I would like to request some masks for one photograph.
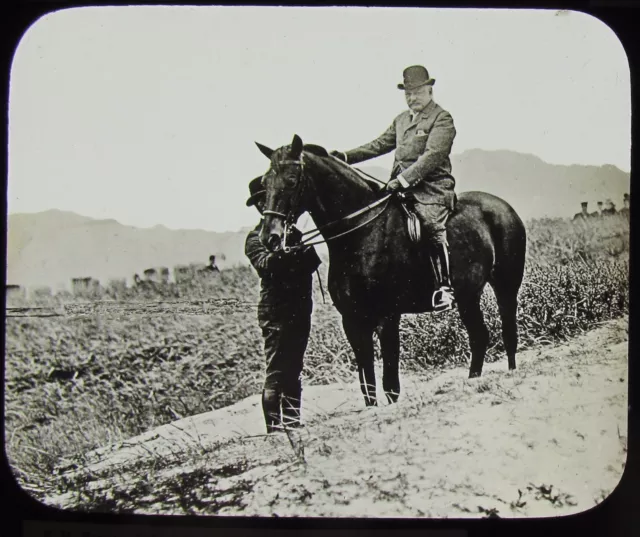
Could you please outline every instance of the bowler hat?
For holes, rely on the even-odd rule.
[[[246,202],[246,206],[250,206],[255,205],[256,201],[265,194],[265,191],[262,184],[262,175],[253,179],[249,184],[250,196]]]
[[[405,90],[411,90],[424,85],[434,85],[435,79],[430,77],[426,68],[419,65],[414,65],[406,68],[403,72],[403,83],[398,84],[398,89]]]

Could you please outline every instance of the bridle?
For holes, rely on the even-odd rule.
[[[306,190],[308,181],[304,173],[304,158],[302,154],[300,160],[286,160],[278,161],[278,166],[286,164],[299,166],[296,182],[296,187],[290,204],[290,208],[287,214],[278,211],[265,209],[262,214],[277,216],[284,219],[284,236],[282,248],[285,253],[291,252],[330,241],[352,233],[374,221],[384,213],[393,194],[389,193],[359,210],[319,227],[302,233],[302,239],[299,244],[291,246],[286,244],[290,229],[301,212],[300,205]],[[352,220],[381,205],[383,207],[372,217],[354,227],[342,232],[313,242],[318,236],[333,226]],[[347,164],[342,164],[378,182],[386,185],[387,184]]]

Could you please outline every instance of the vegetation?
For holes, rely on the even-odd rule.
[[[251,267],[228,270],[207,281],[153,289],[128,289],[123,296],[70,297],[66,294],[40,298],[35,305],[64,309],[67,315],[46,317],[10,317],[6,319],[6,394],[5,435],[8,456],[22,486],[38,497],[51,488],[56,467],[95,447],[121,440],[176,419],[226,406],[259,391],[262,383],[262,341],[255,317],[259,281]],[[537,220],[528,223],[529,243],[525,280],[520,293],[519,328],[521,349],[562,341],[600,323],[629,313],[628,261],[629,229],[627,220],[613,218],[608,221],[573,224],[564,220]],[[406,315],[401,324],[401,361],[403,369],[421,373],[465,363],[469,357],[467,335],[455,311],[442,315]],[[305,362],[305,385],[355,379],[351,350],[342,331],[337,312],[329,302],[324,304],[316,281],[313,327]],[[489,289],[483,298],[485,318],[492,335],[488,360],[503,359],[499,317],[493,295]],[[325,283],[327,263],[323,263],[321,275]]]

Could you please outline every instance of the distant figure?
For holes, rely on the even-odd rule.
[[[630,197],[628,193],[625,193],[623,199],[623,208],[620,209],[619,214],[624,217],[629,218],[630,210]]]
[[[605,203],[605,207],[602,211],[602,215],[605,216],[611,216],[616,214],[617,212],[614,204],[611,199],[607,199]]]
[[[602,201],[598,201],[597,204],[597,208],[598,208],[596,212],[591,213],[591,217],[598,218],[600,218],[602,215],[603,207],[603,203]]]
[[[174,275],[175,283],[179,284],[188,282],[192,280],[192,276],[190,267],[186,265],[175,265],[174,268]]]
[[[589,214],[587,209],[588,205],[588,202],[582,202],[581,205],[581,212],[577,213],[573,216],[573,221],[585,221],[589,219],[591,215]]]
[[[100,288],[100,283],[98,280],[91,277],[83,277],[79,278],[72,278],[71,282],[72,284],[72,293],[75,295],[84,295],[98,292]]]
[[[212,254],[209,258],[209,263],[205,268],[205,270],[212,273],[216,273],[220,272],[220,271],[216,264],[216,256]]]
[[[144,271],[145,279],[140,278],[139,274],[134,274],[134,284],[136,288],[143,291],[147,291],[156,290],[156,283],[153,279],[148,279],[149,275],[149,269]]]
[[[168,284],[169,282],[170,276],[170,272],[168,267],[159,267],[158,271],[160,279],[160,283],[164,284]]]

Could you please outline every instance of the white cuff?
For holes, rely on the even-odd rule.
[[[397,177],[401,185],[406,189],[410,187],[409,183],[406,180],[402,175],[400,175]]]

